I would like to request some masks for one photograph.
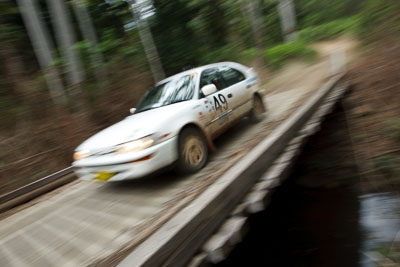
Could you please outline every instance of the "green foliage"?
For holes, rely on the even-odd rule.
[[[127,2],[121,0],[113,2],[114,3],[110,5],[106,4],[104,0],[90,0],[89,10],[97,31],[100,40],[106,39],[110,36],[104,36],[108,34],[112,28],[113,34],[116,38],[124,38],[125,34],[124,25],[127,23],[132,21],[132,16],[128,6]]]
[[[120,37],[119,39],[115,31],[111,28],[107,28],[106,30],[105,28],[102,38],[102,40],[99,45],[100,52],[106,55],[111,56],[116,53],[116,52],[121,45],[122,41]]]
[[[249,17],[243,13],[243,2],[237,1],[230,1],[228,5],[228,1],[225,1],[224,8],[226,19],[227,24],[225,25],[227,28],[228,40],[242,47],[247,48],[254,46],[254,42],[253,35],[250,22]]]
[[[307,47],[305,43],[301,41],[295,41],[293,42],[277,45],[268,49],[264,53],[264,60],[273,68],[278,68],[283,66],[288,60],[295,59],[300,59],[309,61],[314,60],[317,56],[317,52],[311,48]]]
[[[400,118],[396,117],[392,118],[387,121],[386,133],[387,131],[388,135],[393,137],[400,138]]]
[[[299,38],[306,42],[312,42],[329,39],[335,38],[342,34],[352,32],[356,29],[358,25],[359,18],[358,16],[354,16],[348,18],[336,20],[330,22],[315,26],[310,26],[299,31]]]
[[[373,163],[379,172],[386,176],[386,177],[396,179],[400,179],[400,157],[394,154],[389,154],[381,156],[380,156],[373,159],[372,160]]]
[[[360,26],[359,31],[360,37],[369,42],[376,41],[388,36],[398,37],[400,34],[400,1],[396,0],[368,0],[363,10],[360,15]]]
[[[191,21],[196,15],[198,7],[191,6],[185,1],[178,1],[156,0],[154,3],[156,13],[154,17],[152,30],[159,54],[167,75],[181,71],[186,66],[196,65],[198,60],[200,57],[199,49],[203,43],[209,41],[204,39],[204,37],[197,39]],[[203,28],[203,25],[199,25],[199,29]],[[199,23],[204,23],[200,19]]]
[[[207,1],[202,10],[202,15],[205,22],[206,27],[208,34],[207,34],[210,44],[214,47],[219,47],[224,46],[227,42],[227,21],[223,4],[224,1],[218,0],[211,1]]]
[[[59,67],[63,65],[64,63],[64,59],[61,57],[55,59],[50,63],[49,67]]]
[[[227,45],[214,49],[209,50],[208,53],[204,54],[203,56],[200,64],[207,64],[214,63],[220,61],[236,61],[239,59],[240,55],[238,48],[235,45],[231,44],[227,44]]]
[[[400,252],[397,246],[392,246],[394,245],[390,242],[386,243],[379,243],[375,249],[374,249],[376,252],[380,254],[381,258],[380,257],[376,265],[381,267],[390,265],[391,266],[398,266],[400,262]],[[394,264],[389,263],[391,260]]]
[[[92,68],[90,58],[91,47],[91,43],[88,41],[85,40],[75,43],[73,48],[77,51],[80,56],[80,58],[83,63],[85,70],[88,71]],[[62,62],[60,62],[61,64],[59,65],[62,65]]]
[[[264,1],[263,4],[263,9],[265,28],[267,33],[266,36],[266,42],[268,46],[274,45],[283,42],[283,38],[282,33],[280,20],[278,10],[278,1]]]
[[[17,43],[18,42],[24,41],[24,37],[22,27],[18,25],[14,24],[4,23],[2,24],[0,24],[0,41],[5,41]]]
[[[131,45],[127,45],[122,47],[121,48],[119,51],[121,57],[126,58],[133,58],[139,54],[139,52],[143,52],[137,46]]]
[[[250,49],[243,50],[241,53],[240,57],[240,61],[245,62],[250,62],[259,56],[259,53],[257,49],[255,48],[248,48]]]
[[[297,18],[300,29],[311,26],[314,26],[326,23],[335,20],[353,15],[357,13],[361,9],[363,0],[353,0],[349,1],[337,0],[295,0],[296,8]]]

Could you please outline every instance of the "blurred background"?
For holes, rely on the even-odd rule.
[[[0,0],[0,195],[70,165],[74,148],[89,136],[127,116],[147,89],[163,78],[189,68],[219,61],[236,61],[256,68],[263,83],[267,82],[270,75],[284,67],[287,62],[293,59],[311,62],[318,60],[318,55],[311,44],[318,41],[333,39],[345,35],[358,40],[362,54],[350,71],[352,81],[360,88],[368,88],[368,95],[354,96],[361,102],[373,98],[375,103],[360,111],[362,117],[385,108],[390,110],[384,118],[379,115],[372,122],[385,121],[383,126],[372,123],[375,139],[393,150],[369,159],[373,170],[392,179],[399,176],[398,138],[400,134],[399,108],[400,60],[400,2],[395,0],[155,0]],[[390,132],[382,142],[380,130]],[[365,135],[370,131],[368,127],[360,126]],[[387,87],[385,91],[375,89]],[[361,155],[364,145],[360,145]]]

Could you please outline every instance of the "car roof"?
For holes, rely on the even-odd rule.
[[[205,69],[211,68],[213,67],[217,67],[222,65],[226,65],[234,67],[235,66],[245,67],[245,66],[235,62],[231,62],[227,61],[225,62],[221,62],[209,64],[194,68],[175,74],[164,79],[156,83],[158,84],[156,85],[164,83],[168,81],[176,78],[180,76],[187,75],[193,73],[199,73]]]

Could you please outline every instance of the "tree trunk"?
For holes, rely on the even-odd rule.
[[[98,44],[98,40],[96,32],[91,18],[86,5],[85,1],[81,0],[75,0],[72,2],[75,15],[78,21],[80,30],[85,40],[90,43],[90,59],[92,66],[95,70],[94,72],[96,80],[99,82],[102,82],[106,80],[108,75],[105,69],[104,64],[104,59],[103,55],[99,52],[97,52]]]
[[[47,0],[55,32],[57,39],[58,44],[61,49],[61,54],[63,58],[66,71],[66,77],[68,86],[74,86],[82,82],[84,75],[81,61],[78,57],[76,52],[73,47],[75,43],[75,37],[73,29],[71,27],[71,21],[69,15],[68,8],[65,4],[64,0]],[[73,92],[74,95],[78,92]]]
[[[157,82],[165,78],[165,74],[163,69],[159,55],[156,47],[151,33],[150,28],[146,20],[141,18],[140,9],[140,4],[135,4],[135,0],[129,0],[130,7],[135,21],[137,25],[141,41],[144,48],[153,76],[154,81]]]
[[[289,42],[293,41],[297,39],[296,22],[296,16],[295,11],[292,0],[279,0],[278,8],[278,12],[280,17],[282,32],[285,42]]]
[[[34,50],[40,66],[43,72],[54,103],[59,104],[66,104],[66,98],[63,85],[57,68],[50,66],[54,60],[54,58],[52,54],[53,48],[49,35],[42,20],[38,14],[39,7],[37,5],[36,1],[30,0],[17,0],[21,13],[23,19],[29,36],[33,45]]]
[[[248,0],[248,8],[249,16],[251,23],[253,34],[255,40],[256,46],[260,51],[265,49],[266,48],[264,38],[265,40],[265,33],[263,19],[260,6],[258,0]]]

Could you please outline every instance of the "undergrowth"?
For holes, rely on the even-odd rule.
[[[317,57],[317,53],[313,48],[307,47],[305,43],[301,41],[295,41],[293,42],[277,45],[268,49],[264,53],[264,59],[271,68],[276,69],[281,67],[291,59],[299,59],[309,61],[315,60]]]
[[[315,26],[311,26],[303,29],[299,31],[299,39],[305,42],[312,42],[332,39],[346,33],[353,33],[357,30],[359,22],[359,16],[354,16],[352,17],[346,18],[332,21],[327,23]]]

